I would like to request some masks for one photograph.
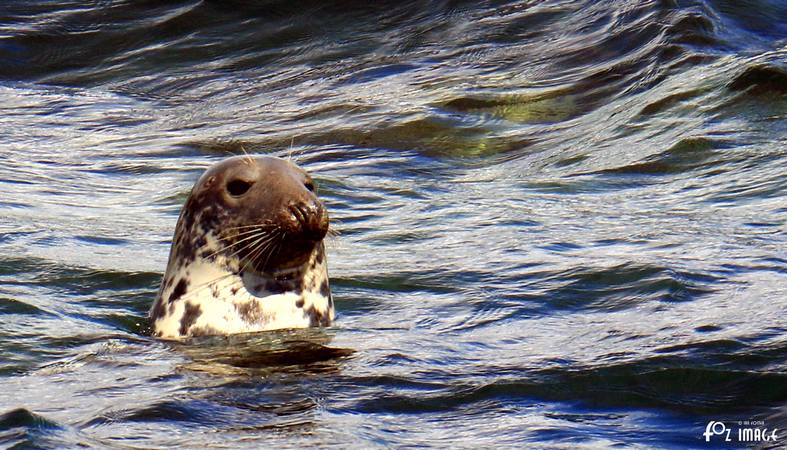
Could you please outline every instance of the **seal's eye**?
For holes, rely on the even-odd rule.
[[[313,181],[311,180],[309,180],[305,182],[304,185],[309,191],[314,192],[315,188],[315,185]]]
[[[227,190],[231,195],[236,197],[240,196],[244,194],[249,190],[253,183],[249,182],[240,179],[236,179],[231,181],[227,185]]]

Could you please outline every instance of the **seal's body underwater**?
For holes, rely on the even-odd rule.
[[[223,334],[330,325],[334,311],[329,285],[323,240],[328,230],[328,213],[315,194],[313,180],[305,171],[288,161],[268,156],[259,157],[237,156],[223,161],[208,169],[195,184],[178,220],[165,275],[150,313],[154,336],[175,339],[189,336]]]

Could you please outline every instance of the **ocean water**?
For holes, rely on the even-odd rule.
[[[611,1],[379,1],[113,1],[17,0],[0,7],[0,448],[611,448],[781,447],[787,445],[787,6],[783,0]],[[194,181],[210,164],[243,151],[292,158],[314,175],[339,236],[328,241],[329,266],[338,316],[332,328],[275,332],[173,343],[149,338],[146,316],[162,276],[177,215]],[[703,436],[710,421],[778,430],[776,441],[724,442],[724,435]]]

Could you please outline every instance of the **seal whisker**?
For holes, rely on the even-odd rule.
[[[256,245],[254,250],[250,254],[244,266],[244,272],[249,264],[256,261],[261,256],[266,252],[269,247],[275,242],[275,237],[271,237],[271,238],[267,240]],[[256,268],[256,264],[252,267]]]
[[[240,226],[228,227],[225,229],[230,230],[249,228],[277,228],[279,227],[275,224],[267,223],[261,223],[257,224]]]
[[[240,252],[248,250],[253,251],[252,249],[256,247],[274,239],[275,238],[269,235],[267,236],[261,236],[253,242],[245,245],[230,255],[230,258],[237,256]],[[251,236],[254,237],[256,236]]]
[[[217,238],[220,240],[227,240],[244,236],[251,234],[255,234],[256,233],[262,235],[270,234],[274,230],[255,229],[257,228],[243,231],[229,235]]]
[[[264,263],[260,266],[259,270],[262,270],[267,264],[269,260],[272,255],[273,254],[277,252],[281,242],[282,242],[286,235],[286,232],[282,232],[282,236],[281,237],[278,241],[274,249],[270,252],[268,254]]]
[[[254,161],[252,157],[247,152],[242,144],[240,144],[240,147],[245,157],[245,160],[247,164],[253,164]]]
[[[245,230],[238,232],[228,232],[223,235],[218,236],[217,239],[223,241],[244,237],[251,234],[268,235],[274,231],[272,230],[254,228],[252,229]]]
[[[257,240],[253,243],[246,245],[245,249],[249,251],[250,253],[260,246],[272,241],[276,239],[276,234],[273,234],[264,236]]]
[[[256,255],[254,259],[258,261],[265,252],[267,252],[281,240],[282,236],[279,236],[280,233],[278,233],[272,237],[260,251],[258,255]],[[268,253],[268,258],[270,257],[271,253]],[[267,258],[266,261],[267,264]]]
[[[273,233],[267,231],[257,230],[252,230],[228,236],[220,237],[217,238],[220,242],[227,243],[222,250],[229,248],[240,243],[256,237],[265,236],[269,236]],[[238,238],[243,238],[236,241],[231,241],[232,239],[236,239]],[[220,252],[221,250],[218,250],[216,253]]]
[[[205,256],[205,258],[210,258],[243,242],[263,236],[264,238],[265,234],[252,234],[237,241],[231,243],[219,249],[212,253]],[[238,252],[234,253],[230,257],[234,256]],[[239,251],[243,251],[242,247]]]
[[[235,233],[225,236],[219,236],[216,238],[220,241],[226,241],[244,236],[244,238],[229,245],[225,247],[225,249],[244,241],[249,239],[248,235],[259,236],[271,235],[274,230],[275,232],[275,226],[269,229],[256,227],[253,226],[254,228],[250,230],[245,230],[241,232]]]
[[[254,227],[251,227],[243,229],[227,229],[227,235],[231,237],[241,235],[246,233],[255,231],[267,233],[271,232],[276,228],[270,227],[272,228]]]
[[[272,241],[267,241],[269,242],[262,243],[254,249],[252,254],[248,257],[244,263],[242,271],[245,272],[248,268],[250,264],[254,269],[255,265],[253,263],[256,259],[258,254],[260,254],[265,251],[265,248],[270,245]]]
[[[263,271],[264,267],[267,263],[268,260],[273,253],[272,249],[276,247],[281,239],[278,232],[275,237],[266,242],[265,245],[261,246],[256,254],[249,258],[249,262],[252,262],[255,269],[259,271]],[[267,253],[267,256],[264,263],[261,265],[258,264],[262,257]]]
[[[343,225],[342,220],[335,218],[331,218],[329,224],[328,230],[327,231],[327,235],[330,236],[340,236],[342,233],[338,226]]]

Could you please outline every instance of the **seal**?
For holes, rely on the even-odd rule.
[[[194,185],[178,219],[165,274],[149,314],[154,336],[167,339],[180,339],[191,336],[228,334],[279,329],[329,326],[334,318],[334,309],[329,284],[324,242],[329,226],[327,210],[317,196],[314,181],[307,172],[289,161],[269,156],[236,156],[217,163],[206,171]]]

